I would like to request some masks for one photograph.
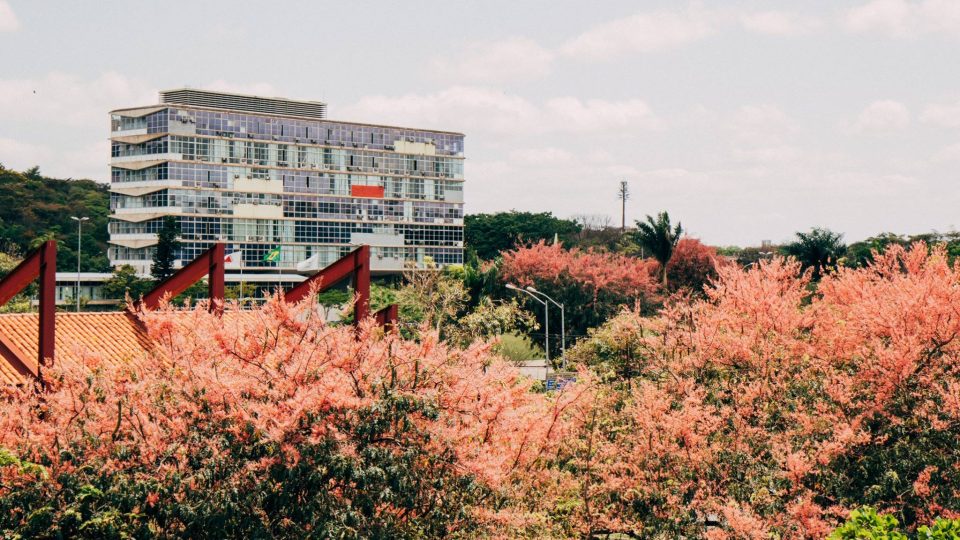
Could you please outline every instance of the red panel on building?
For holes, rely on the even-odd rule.
[[[384,198],[384,188],[383,186],[351,185],[351,195],[355,197],[376,198]]]

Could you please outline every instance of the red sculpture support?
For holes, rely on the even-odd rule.
[[[370,288],[370,246],[362,245],[353,251],[304,281],[285,292],[285,301],[294,303],[300,301],[308,295],[312,286],[320,282],[319,292],[325,290],[346,278],[353,276],[353,284],[355,292],[355,324],[357,324],[368,316],[369,310]]]
[[[0,281],[0,305],[4,304],[25,288],[35,279],[39,278],[39,321],[37,367],[35,376],[42,381],[41,368],[47,360],[53,363],[55,354],[55,316],[56,310],[55,299],[56,277],[56,241],[48,240],[32,253]],[[0,335],[0,354],[21,372],[25,370],[31,372],[22,353]]]
[[[221,243],[216,243],[212,247],[162,282],[144,296],[138,306],[149,311],[156,308],[165,295],[169,294],[171,298],[177,296],[206,275],[208,276],[208,287],[210,303],[209,310],[221,316],[223,308],[225,273],[225,246]]]
[[[387,331],[392,331],[396,328],[396,324],[398,317],[398,308],[397,304],[391,304],[374,313],[374,317],[378,325],[382,327]]]

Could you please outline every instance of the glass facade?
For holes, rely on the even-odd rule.
[[[463,263],[463,134],[371,125],[167,104],[159,108],[112,112],[110,260],[116,265],[132,264],[146,274],[153,255],[156,234],[166,215],[176,216],[180,224],[182,248],[179,260],[189,261],[218,241],[227,243],[227,251],[243,251],[243,267],[252,270],[294,270],[297,264],[316,255],[323,266],[361,244],[372,245],[374,271],[390,272]],[[264,255],[279,247],[281,256],[277,262],[263,262]]]

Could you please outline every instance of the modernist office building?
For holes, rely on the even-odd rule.
[[[182,245],[181,261],[190,261],[216,242],[226,242],[228,252],[241,252],[242,272],[276,274],[322,268],[362,243],[372,246],[372,270],[382,273],[463,263],[463,134],[327,120],[325,103],[260,97],[187,89],[160,92],[160,104],[111,111],[111,186],[110,259],[113,265],[129,264],[148,274],[157,234],[166,215],[178,218]]]

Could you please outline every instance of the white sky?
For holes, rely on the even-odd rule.
[[[697,2],[524,0],[364,2],[205,1],[75,1],[0,0],[0,163],[20,170],[36,164],[48,175],[108,179],[108,110],[156,102],[157,89],[188,86],[328,101],[330,118],[462,131],[466,134],[467,211],[548,210],[558,215],[601,214],[619,222],[618,181],[630,182],[629,220],[666,209],[693,234],[712,244],[758,244],[761,239],[786,240],[796,231],[822,225],[844,233],[849,242],[885,231],[916,233],[959,226],[960,93],[960,0],[758,1]]]

